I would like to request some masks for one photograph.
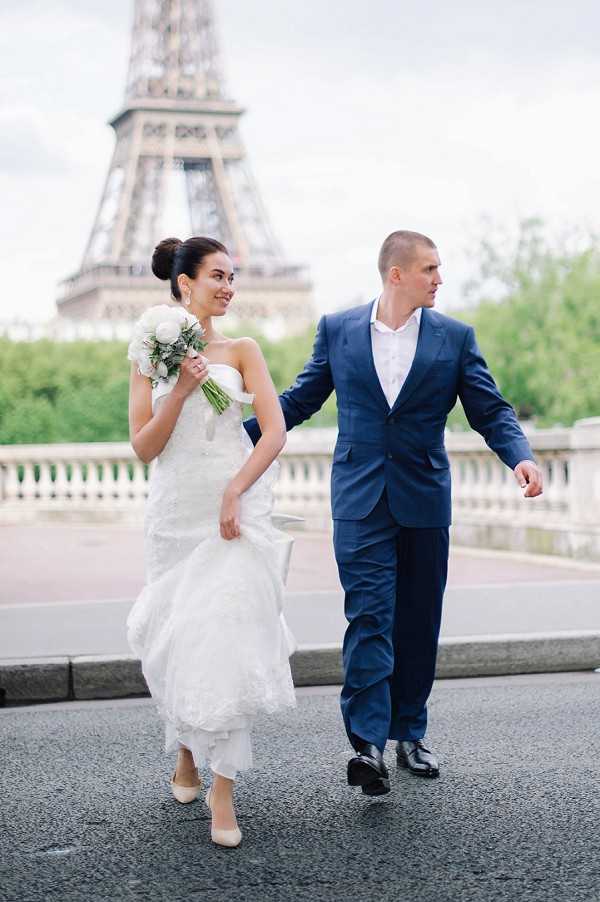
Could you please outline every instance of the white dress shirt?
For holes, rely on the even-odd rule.
[[[417,308],[401,328],[394,330],[377,319],[377,314],[379,302],[379,297],[373,304],[371,316],[371,337],[374,362],[377,374],[388,403],[391,408],[399,394],[413,362],[416,351],[421,318],[422,308]]]

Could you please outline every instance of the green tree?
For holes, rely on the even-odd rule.
[[[126,357],[126,344],[118,342],[54,342],[46,340],[34,342],[12,342],[0,339],[0,359],[2,363],[2,376],[0,392],[0,444],[127,440],[128,434],[127,394],[129,365]]]
[[[1,426],[1,444],[44,444],[57,441],[54,406],[44,397],[27,397],[21,399],[19,403],[7,409],[2,417]]]
[[[475,327],[479,345],[502,392],[523,419],[533,419],[540,428],[556,424],[571,425],[576,419],[600,414],[600,253],[593,236],[570,235],[553,244],[546,238],[542,222],[534,219],[523,222],[516,242],[487,237],[478,251],[479,274],[467,287],[465,307],[450,313]],[[459,428],[467,422],[458,405],[450,419],[451,425]]]
[[[29,443],[128,441],[128,400],[129,366],[126,344],[121,342],[85,341],[62,343],[45,340],[29,343],[0,339],[0,359],[2,363],[2,378],[0,382],[0,444]],[[261,346],[278,391],[289,387],[311,353],[314,332],[312,328],[302,335],[271,341],[259,334],[254,334]],[[336,422],[335,397],[331,397],[322,410],[310,421],[310,425],[330,425]],[[244,328],[238,334],[249,334],[249,330]]]
[[[300,335],[284,337],[276,341],[270,340],[259,334],[254,335],[260,345],[266,360],[277,391],[281,392],[292,385],[296,377],[300,373],[311,354],[315,335],[315,327],[311,326],[307,331]],[[337,411],[335,394],[332,394],[321,410],[302,426],[311,427],[320,427],[337,425]],[[241,330],[240,334],[248,334],[248,330]]]

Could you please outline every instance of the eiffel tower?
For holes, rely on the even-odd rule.
[[[245,110],[227,96],[219,55],[211,0],[135,0],[133,31],[124,106],[110,122],[117,138],[99,207],[79,271],[62,283],[57,305],[60,316],[90,320],[132,320],[148,305],[165,302],[165,286],[151,274],[150,261],[155,244],[170,233],[185,238],[192,234],[218,238],[228,247],[237,268],[236,318],[268,326],[271,333],[302,331],[313,319],[312,288],[302,267],[287,263],[274,236],[250,170],[237,123]],[[184,224],[174,231],[166,224],[175,209]]]

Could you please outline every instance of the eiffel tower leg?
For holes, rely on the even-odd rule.
[[[117,129],[117,148],[121,145],[128,144],[122,148],[124,160],[123,170],[124,175],[120,206],[114,221],[112,232],[112,245],[110,249],[110,258],[116,261],[122,259],[125,230],[128,222],[131,200],[136,179],[140,153],[142,149],[143,123],[141,116],[134,116],[128,124],[129,132],[129,141],[125,141]]]
[[[168,174],[171,170],[173,163],[171,155],[168,151],[161,155],[140,155],[138,158],[121,248],[120,257],[126,259],[148,261],[151,257],[160,229],[166,191],[165,185]]]
[[[228,159],[224,160],[225,175],[235,200],[235,205],[242,232],[246,237],[247,253],[251,260],[281,259],[283,255],[270,227],[269,222],[257,187],[246,159]]]
[[[194,233],[216,238],[225,244],[237,265],[246,265],[248,261],[248,248],[240,226],[230,183],[216,142],[211,143],[211,156],[206,159],[193,163],[184,162],[190,216]]]
[[[82,267],[84,269],[95,261],[108,257],[108,243],[119,205],[119,199],[122,181],[122,169],[117,164],[117,147],[115,146],[91,232],[84,252]]]
[[[117,131],[117,141],[111,161],[102,196],[90,238],[85,252],[82,266],[85,267],[99,261],[115,261],[119,259],[123,233],[141,144],[141,130],[142,124],[139,118],[131,118],[128,124]]]

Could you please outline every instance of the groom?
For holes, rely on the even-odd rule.
[[[372,303],[322,317],[318,325],[313,354],[293,386],[282,394],[280,400],[288,431],[318,411],[334,389],[337,396],[339,436],[334,450],[331,489],[335,553],[345,597],[346,631],[343,646],[344,683],[340,700],[347,734],[356,754],[348,763],[348,782],[371,796],[390,792],[389,775],[382,756],[387,739],[397,740],[397,762],[419,776],[438,777],[439,763],[423,742],[427,724],[427,701],[433,684],[444,590],[446,586],[451,498],[449,461],[443,443],[447,417],[459,397],[470,424],[514,474],[526,498],[542,493],[542,476],[511,406],[501,396],[477,346],[472,327],[434,311],[436,292],[441,283],[438,250],[428,237],[412,231],[396,231],[387,237],[378,256],[383,293]],[[255,418],[244,423],[254,443],[261,434]]]

